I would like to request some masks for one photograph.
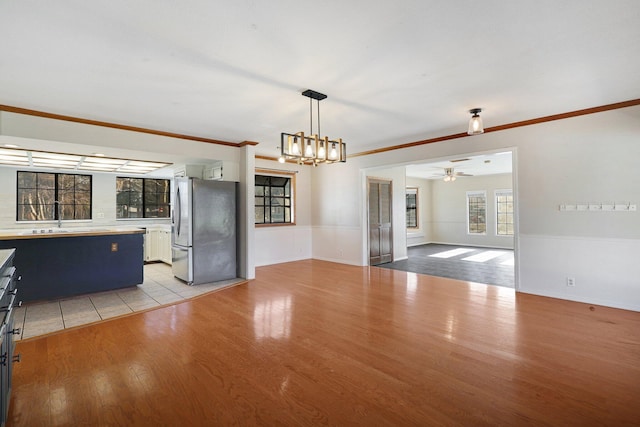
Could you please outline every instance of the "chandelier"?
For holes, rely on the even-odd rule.
[[[327,97],[327,95],[308,89],[302,92],[302,95],[309,98],[310,106],[310,131],[307,136],[302,131],[295,133],[281,133],[281,154],[278,160],[282,163],[288,160],[293,160],[300,164],[304,164],[316,166],[321,163],[327,163],[346,162],[346,145],[341,138],[331,140],[326,136],[320,137],[320,111],[319,102]],[[314,98],[317,102],[317,133],[313,134],[313,102]]]

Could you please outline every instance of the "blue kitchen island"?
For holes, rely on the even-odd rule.
[[[144,251],[144,229],[123,229],[56,229],[7,232],[0,234],[0,249],[16,248],[14,264],[21,277],[20,284],[20,299],[25,302],[59,299],[82,294],[116,289],[134,286],[143,282]]]

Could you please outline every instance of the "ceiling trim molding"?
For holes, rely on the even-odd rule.
[[[0,111],[2,111],[39,117],[50,119],[59,120],[89,125],[143,133],[167,137],[183,139],[220,145],[235,147],[240,147],[247,144],[248,142],[242,144],[219,140],[175,133],[162,131],[138,127],[87,119],[45,112],[0,104]]]
[[[484,129],[484,133],[496,132],[521,127],[580,116],[640,105],[640,98],[631,100],[584,109],[537,118],[490,127]],[[381,153],[400,149],[407,148],[449,140],[467,137],[472,137],[472,135],[468,135],[467,132],[460,133],[449,135],[397,145],[370,150],[352,154],[348,157],[355,157]]]

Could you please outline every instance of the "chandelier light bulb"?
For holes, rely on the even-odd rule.
[[[306,146],[305,153],[305,157],[312,158],[313,156],[313,150],[311,144],[311,142],[309,141]]]
[[[336,147],[335,143],[332,143],[332,146],[329,153],[329,157],[332,161],[333,160],[337,159],[337,155],[338,156]]]
[[[323,141],[319,143],[318,154],[318,158],[323,159],[324,159],[326,155],[326,152]]]
[[[292,147],[292,154],[297,156],[298,155],[300,154],[300,149],[297,140],[297,138],[295,138]]]

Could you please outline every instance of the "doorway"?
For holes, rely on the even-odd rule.
[[[407,229],[407,259],[401,259],[387,267],[420,273],[517,288],[517,204],[516,155],[514,148],[479,153],[471,153],[458,157],[436,159],[406,166],[406,188],[417,188],[417,227]]]
[[[369,265],[376,265],[391,262],[393,258],[392,212],[392,181],[374,178],[368,178],[367,182],[368,190],[369,257]]]

